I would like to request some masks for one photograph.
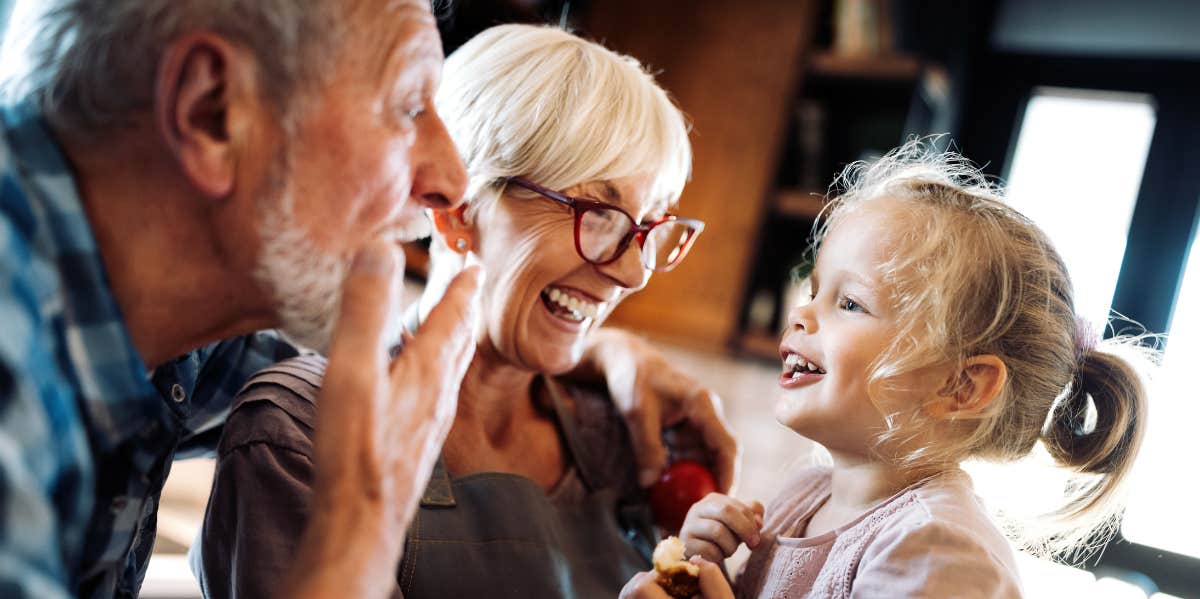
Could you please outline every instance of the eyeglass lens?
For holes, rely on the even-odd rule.
[[[600,208],[589,208],[581,217],[579,238],[580,250],[588,260],[601,263],[612,260],[622,248],[622,244],[633,224],[627,216],[619,211]],[[642,261],[645,268],[660,269],[670,266],[681,258],[686,245],[695,232],[691,226],[677,221],[667,221],[656,226],[648,232],[642,248]]]

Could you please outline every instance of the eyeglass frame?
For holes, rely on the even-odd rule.
[[[705,223],[697,219],[676,216],[668,213],[661,218],[649,224],[639,224],[636,219],[621,207],[597,201],[572,197],[537,184],[520,177],[508,177],[503,179],[505,183],[511,183],[528,190],[571,207],[574,213],[574,240],[577,254],[591,265],[604,266],[615,262],[622,257],[629,248],[630,243],[636,236],[640,250],[644,253],[644,245],[650,231],[660,225],[671,222],[677,222],[690,226],[694,231],[685,243],[680,246],[682,249],[677,259],[661,268],[648,268],[643,261],[642,266],[653,272],[666,272],[671,270],[681,262],[705,228]],[[612,258],[602,261],[592,260],[585,255],[581,243],[581,230],[583,215],[590,209],[613,210],[624,215],[632,225],[621,239]]]

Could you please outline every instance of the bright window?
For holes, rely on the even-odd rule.
[[[1200,410],[1193,370],[1200,360],[1200,244],[1193,241],[1175,310],[1169,328],[1162,368],[1155,381],[1147,437],[1139,461],[1133,492],[1123,525],[1123,534],[1132,541],[1178,553],[1200,558],[1200,521],[1194,514],[1200,495],[1200,483],[1195,475],[1196,425],[1200,420]]]
[[[1125,249],[1128,232],[1156,119],[1153,100],[1147,95],[1054,88],[1037,88],[1026,108],[1008,177],[1008,201],[1045,230],[1065,260],[1075,287],[1077,313],[1100,327],[1106,321]]]

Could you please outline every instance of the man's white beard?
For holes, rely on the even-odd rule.
[[[322,353],[327,351],[339,309],[342,285],[347,271],[346,259],[327,253],[313,244],[295,221],[291,202],[285,196],[264,211],[260,227],[261,248],[254,276],[272,295],[277,307],[277,315],[281,323],[280,330],[294,342]]]

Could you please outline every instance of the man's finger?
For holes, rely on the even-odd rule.
[[[395,244],[376,242],[361,249],[355,257],[343,283],[340,309],[328,352],[330,364],[326,378],[326,382],[336,382],[343,373],[347,374],[374,365],[382,371],[387,358],[383,338],[387,322],[392,315],[397,288],[395,281],[402,270],[403,260]]]
[[[456,275],[439,302],[431,311],[401,356],[409,361],[417,361],[422,372],[438,372],[445,378],[437,382],[444,384],[460,381],[470,361],[475,344],[473,327],[479,311],[479,291],[483,274],[479,267],[473,266]]]

